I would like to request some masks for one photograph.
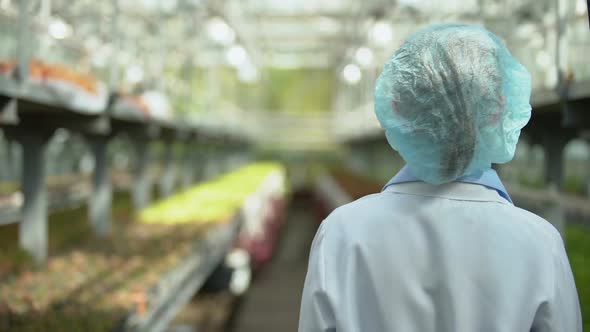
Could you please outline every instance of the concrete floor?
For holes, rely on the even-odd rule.
[[[307,263],[310,246],[317,227],[317,222],[312,214],[311,203],[305,200],[297,200],[292,203],[289,211],[280,245],[272,262],[259,274],[241,305],[234,324],[234,332],[290,332],[297,331],[300,301],[304,281],[307,268]]]

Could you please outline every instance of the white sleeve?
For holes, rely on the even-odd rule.
[[[582,332],[582,321],[579,300],[572,272],[562,239],[558,234],[554,252],[554,285],[553,294],[548,302],[542,304],[538,311],[531,331],[536,332]]]
[[[320,227],[313,241],[311,249],[307,273],[301,303],[298,332],[336,332],[333,305],[327,292],[325,280],[326,280],[324,258],[324,228]]]

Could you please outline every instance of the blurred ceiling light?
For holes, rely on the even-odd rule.
[[[493,1],[488,1],[484,2],[484,10],[483,10],[486,14],[491,16],[495,16],[499,14],[501,9],[501,5],[497,2]]]
[[[538,52],[535,60],[537,65],[542,68],[546,68],[551,65],[552,61],[551,57],[547,51],[546,50],[542,50]]]
[[[84,47],[89,51],[94,51],[100,47],[101,42],[97,37],[93,36],[89,36],[84,42]]]
[[[317,20],[317,28],[319,32],[326,33],[336,33],[340,31],[342,27],[342,24],[338,20],[325,16],[320,16]]]
[[[125,76],[127,81],[134,84],[138,83],[142,81],[144,77],[144,72],[142,68],[138,65],[131,65],[126,71],[126,72]]]
[[[542,18],[542,21],[545,26],[548,26],[553,25],[556,19],[556,16],[554,11],[549,11],[545,13]]]
[[[295,69],[300,68],[305,60],[306,59],[299,54],[287,53],[270,53],[270,59],[271,67],[283,69]],[[319,60],[317,56],[313,58],[316,62]]]
[[[581,0],[576,1],[575,12],[578,15],[582,15],[586,14],[587,10],[588,10],[587,5],[587,1]]]
[[[177,0],[168,0],[164,1],[161,1],[160,4],[160,8],[163,12],[167,13],[171,13],[175,11],[177,8]]]
[[[226,60],[229,64],[235,67],[241,66],[242,65],[247,61],[248,57],[246,50],[241,46],[239,45],[234,45],[229,48],[225,54]]]
[[[129,53],[122,50],[119,50],[116,55],[116,60],[119,65],[126,66],[133,62],[134,61],[134,57],[130,54]]]
[[[215,42],[225,46],[231,45],[235,40],[235,33],[233,29],[224,21],[218,17],[214,17],[207,22],[206,29],[209,38]]]
[[[373,61],[373,53],[371,49],[367,47],[363,46],[363,47],[358,48],[355,53],[355,58],[358,63],[363,67],[367,67],[371,65]]]
[[[147,15],[157,14],[160,12],[169,13],[173,11],[177,8],[178,0],[115,0],[118,4],[118,5],[123,12],[142,12],[142,14],[149,14]]]
[[[185,61],[185,57],[186,53],[181,52],[183,51],[177,49],[177,50],[170,52],[166,55],[166,63],[172,68],[179,68],[183,65]]]
[[[419,3],[424,1],[419,0],[397,0],[397,3],[401,5],[410,6],[415,6],[419,4]]]
[[[536,26],[532,23],[528,22],[529,23],[525,23],[521,24],[516,28],[515,33],[516,37],[520,39],[526,39],[530,37],[536,30]]]
[[[154,112],[155,117],[165,118],[169,117],[171,108],[169,98],[161,92],[152,90],[151,91],[147,91],[142,94],[142,97],[147,105],[150,105],[150,109]]]
[[[545,41],[543,36],[539,31],[535,31],[530,37],[529,39],[529,43],[530,47],[535,48],[540,48],[543,46],[544,42]]]
[[[0,0],[0,9],[4,10],[8,10],[11,5],[11,0]]]
[[[56,18],[51,21],[48,26],[48,32],[51,37],[55,39],[59,39],[59,40],[67,38],[71,36],[73,31],[71,26],[62,20]]]
[[[371,41],[380,46],[384,46],[391,42],[393,38],[393,30],[392,25],[388,23],[383,21],[379,21],[374,24],[370,31],[369,37]]]
[[[157,0],[142,0],[141,3],[143,7],[149,10],[153,10],[157,8],[158,3]]]
[[[106,66],[109,61],[112,54],[112,48],[109,44],[105,44],[100,47],[92,53],[91,60],[92,65],[98,68],[102,68],[106,67]]]
[[[551,89],[555,88],[557,86],[558,80],[557,74],[557,70],[555,65],[551,66],[548,66],[545,78],[544,84],[546,88]]]
[[[353,85],[358,83],[360,80],[362,76],[360,68],[357,65],[353,64],[349,64],[344,67],[344,68],[342,72],[342,76],[345,81],[349,84]]]
[[[238,69],[238,79],[243,82],[246,83],[254,83],[258,80],[259,76],[258,75],[258,71],[255,66],[251,65],[253,64],[247,64],[249,65],[240,66]]]

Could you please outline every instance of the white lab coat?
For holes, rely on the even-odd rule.
[[[456,183],[434,186],[421,182],[393,184],[383,192],[365,197],[335,210],[322,224],[313,242],[302,299],[299,332],[337,331],[345,332],[582,332],[582,324],[578,298],[571,270],[560,234],[545,220],[529,212],[516,207],[498,195],[497,191],[476,184]]]

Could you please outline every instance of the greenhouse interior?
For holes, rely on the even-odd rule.
[[[496,34],[532,76],[532,117],[521,133],[512,162],[493,165],[517,207],[527,209],[549,221],[562,235],[579,296],[583,326],[590,331],[590,33],[587,1],[583,0],[135,0],[0,0],[0,311],[0,331],[154,331],[171,332],[240,331],[297,331],[312,240],[322,222],[334,209],[380,190],[406,163],[390,146],[374,112],[374,87],[384,65],[411,34],[433,24],[454,23],[482,26]]]

